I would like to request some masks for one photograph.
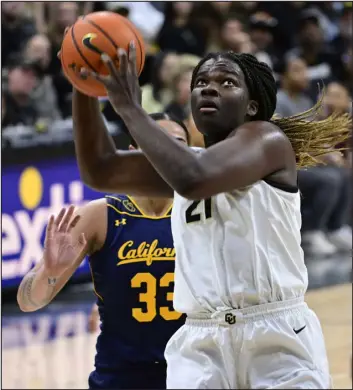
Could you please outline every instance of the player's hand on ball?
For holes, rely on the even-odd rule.
[[[85,248],[87,243],[84,234],[81,234],[78,238],[74,238],[72,234],[72,230],[77,224],[81,217],[76,215],[73,219],[74,206],[70,206],[67,210],[63,208],[56,218],[52,215],[49,220],[46,232],[43,257],[45,270],[49,277],[57,278],[70,267],[81,254]]]
[[[117,67],[112,59],[106,54],[102,54],[101,59],[109,70],[109,74],[106,76],[93,72],[89,71],[85,68],[81,68],[80,73],[82,78],[92,77],[104,85],[107,91],[110,102],[118,114],[123,110],[130,107],[134,104],[141,104],[141,89],[140,89],[136,67],[136,50],[134,42],[130,42],[129,47],[129,53],[119,47],[117,52],[119,67]]]

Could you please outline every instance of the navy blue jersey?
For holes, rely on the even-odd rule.
[[[173,309],[173,301],[175,253],[170,223],[170,209],[163,217],[149,217],[139,210],[138,205],[127,195],[106,196],[108,209],[108,225],[106,241],[102,249],[90,256],[90,263],[95,292],[98,298],[98,304],[101,321],[101,332],[97,341],[97,351],[95,363],[97,369],[112,370],[130,366],[137,363],[164,363],[164,350],[169,339],[185,321],[184,316]]]

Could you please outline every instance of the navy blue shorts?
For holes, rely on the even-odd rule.
[[[166,389],[166,364],[158,363],[160,364],[154,364],[136,365],[122,368],[112,371],[97,369],[90,374],[88,382],[89,382],[89,389]]]

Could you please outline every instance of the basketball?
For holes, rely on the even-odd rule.
[[[102,84],[90,77],[83,81],[77,74],[77,71],[83,67],[90,71],[104,75],[108,74],[108,70],[101,59],[101,53],[107,53],[118,65],[117,48],[123,48],[128,52],[129,43],[134,40],[136,48],[136,63],[138,76],[142,71],[145,59],[145,51],[143,39],[136,27],[126,18],[116,13],[103,11],[89,14],[80,19],[72,26],[69,29],[64,37],[61,49],[61,61],[63,70],[66,76],[77,90],[89,96],[95,97],[106,96],[106,90]]]

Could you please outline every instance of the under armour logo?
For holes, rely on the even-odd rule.
[[[226,322],[230,325],[232,325],[236,323],[236,316],[231,313],[227,313],[226,315],[225,313],[225,322]]]
[[[125,218],[124,218],[120,220],[115,220],[115,226],[126,225],[126,223],[127,223]]]

